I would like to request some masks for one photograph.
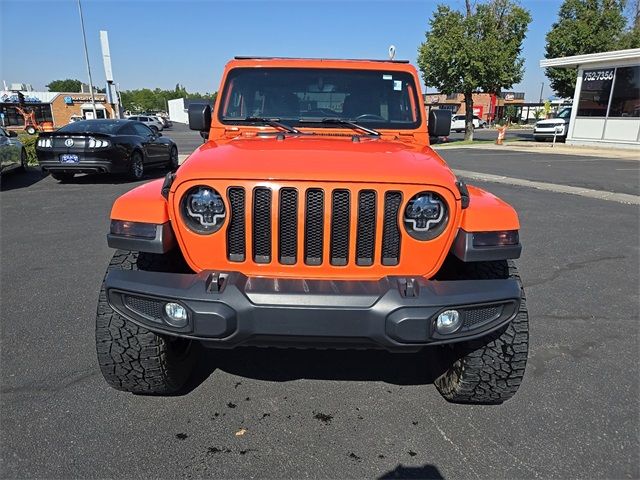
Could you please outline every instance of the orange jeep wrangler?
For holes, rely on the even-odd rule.
[[[512,260],[521,256],[518,216],[512,207],[494,195],[462,182],[430,147],[430,138],[449,135],[451,114],[443,110],[425,111],[417,70],[404,61],[256,58],[241,57],[227,63],[215,105],[189,105],[189,125],[207,140],[173,173],[138,187],[118,198],[113,206],[108,244],[116,250],[102,285],[97,312],[96,339],[99,364],[106,381],[116,389],[143,394],[168,394],[181,390],[198,359],[197,343],[214,348],[249,346],[313,348],[381,348],[394,352],[414,352],[428,346],[440,367],[435,385],[447,401],[469,403],[501,403],[515,394],[523,378],[528,350],[528,317],[521,283]]]

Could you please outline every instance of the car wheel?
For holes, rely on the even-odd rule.
[[[31,126],[29,126],[25,128],[25,130],[29,135],[33,135],[37,132],[36,131],[35,127]]]
[[[104,281],[99,296],[96,318],[96,328],[95,333],[97,358],[103,377],[109,385],[118,390],[145,395],[169,395],[181,390],[189,378],[198,359],[198,351],[192,341],[157,334],[131,322],[112,309],[107,299]],[[107,271],[131,271],[174,272],[179,259],[169,254],[164,255],[117,250],[110,263]]]
[[[131,156],[129,172],[130,176],[133,180],[139,180],[143,178],[144,172],[143,155],[138,151],[134,151]]]
[[[171,147],[170,153],[169,162],[168,166],[170,171],[174,171],[178,169],[179,165],[179,161],[178,150],[176,146],[175,145]]]
[[[511,261],[492,261],[488,262],[474,262],[467,264],[457,272],[461,279],[477,280],[514,278],[521,287],[521,301],[515,318],[505,326],[481,338],[449,345],[441,349],[442,357],[447,370],[433,382],[445,400],[455,403],[486,404],[499,404],[511,398],[517,391],[523,379],[528,356],[529,330],[528,314],[524,292],[515,264]]]
[[[24,148],[22,148],[21,151],[21,159],[20,164],[21,162],[21,167],[20,167],[22,171],[26,171],[28,166],[28,159],[27,154]]]

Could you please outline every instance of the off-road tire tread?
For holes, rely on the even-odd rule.
[[[105,286],[103,281],[98,304],[96,322],[96,345],[98,361],[102,373],[106,381],[115,389],[140,394],[150,394],[163,395],[175,393],[183,387],[191,372],[195,361],[194,348],[190,348],[185,355],[178,357],[170,347],[168,339],[135,324],[127,320],[114,311],[107,302]],[[172,271],[176,266],[176,260],[169,256],[117,250],[112,259],[106,272],[117,270]]]
[[[524,291],[514,262],[498,261],[496,262],[477,262],[470,265],[464,274],[465,278],[474,279],[514,278],[519,281],[522,297],[519,309],[514,319],[501,329],[479,339],[444,347],[445,357],[450,361],[450,367],[434,383],[444,399],[454,403],[499,404],[511,398],[517,391],[523,379],[527,360],[529,335],[528,316]]]

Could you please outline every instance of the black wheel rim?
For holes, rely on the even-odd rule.
[[[171,164],[174,168],[177,168],[179,166],[178,153],[176,148],[174,146],[171,150],[170,158]]]
[[[134,155],[132,166],[133,175],[137,178],[142,178],[144,169],[143,165],[142,158],[140,155]]]

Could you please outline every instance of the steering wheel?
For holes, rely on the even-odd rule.
[[[380,120],[385,121],[387,120],[383,117],[379,115],[373,114],[363,114],[358,116],[354,119],[357,121],[370,119],[373,120]]]

